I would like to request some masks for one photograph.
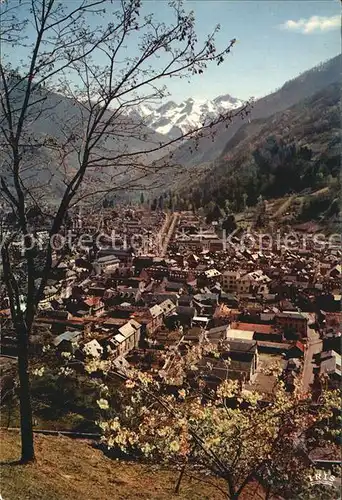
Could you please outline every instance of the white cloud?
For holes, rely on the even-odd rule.
[[[305,34],[319,33],[323,33],[329,31],[339,28],[341,24],[341,19],[340,15],[330,16],[332,17],[318,16],[312,16],[306,19],[303,18],[296,21],[292,20],[289,20],[284,23],[280,27],[287,30],[299,32]]]

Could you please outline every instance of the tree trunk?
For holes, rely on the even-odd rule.
[[[227,499],[230,500],[237,500],[239,496],[240,495],[236,494],[236,489],[235,489],[233,481],[227,477],[225,477],[227,484]]]
[[[20,325],[17,329],[18,362],[19,382],[20,419],[21,437],[21,462],[26,463],[35,460],[34,447],[32,410],[31,401],[28,359],[28,340],[29,338],[27,329],[25,325]]]
[[[185,463],[182,467],[175,489],[175,494],[178,494],[180,490],[180,488],[181,482],[185,471],[186,465]]]
[[[271,495],[271,486],[268,486],[266,490],[266,493],[265,500],[269,500]]]

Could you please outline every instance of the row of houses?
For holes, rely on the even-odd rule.
[[[227,376],[240,378],[246,381],[252,380],[258,370],[260,352],[303,358],[307,337],[313,322],[323,336],[338,334],[339,326],[329,315],[336,314],[338,295],[335,286],[340,280],[337,254],[269,250],[265,251],[227,249],[211,250],[204,243],[213,240],[213,229],[205,227],[198,231],[202,221],[191,213],[180,213],[165,256],[157,253],[135,254],[131,248],[113,249],[103,251],[95,248],[69,256],[53,269],[39,307],[36,325],[43,325],[49,329],[56,349],[63,351],[67,343],[71,349],[75,338],[82,355],[118,358],[124,358],[136,352],[156,350],[160,354],[171,345],[181,342],[196,343],[206,338],[220,345],[223,354],[215,362],[225,364],[225,356],[230,358],[232,363]],[[151,216],[152,224],[143,209],[124,216],[130,235],[137,225],[156,236],[169,227],[166,215]],[[109,214],[105,222],[108,231],[112,229],[111,223],[118,225],[122,233],[125,229],[116,215],[112,221]],[[196,250],[184,244],[185,236],[199,241]],[[4,299],[1,316],[8,317],[8,304]],[[223,366],[217,364],[217,373],[224,373]],[[197,230],[201,237],[193,238]],[[330,350],[338,349],[335,345]]]

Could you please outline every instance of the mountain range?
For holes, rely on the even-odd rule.
[[[249,114],[248,121],[269,117],[278,112],[283,111],[290,107],[311,96],[325,87],[336,82],[340,82],[341,76],[341,66],[342,56],[339,55],[303,73],[297,77],[285,83],[281,88],[270,94],[255,101],[252,106]],[[246,117],[240,116],[235,118],[226,128],[226,123],[221,123],[213,127],[210,136],[202,138],[197,148],[196,140],[189,140],[178,148],[172,153],[172,158],[175,163],[191,167],[214,161],[221,155],[227,144],[246,121]],[[213,134],[215,138],[214,142],[212,139]]]
[[[311,191],[320,190],[325,197],[321,201],[321,208],[328,210],[332,202],[338,197],[339,186],[341,137],[340,132],[340,84],[336,82],[329,85],[307,98],[281,112],[276,113],[269,117],[256,119],[245,123],[227,143],[220,157],[209,167],[196,169],[196,174],[191,181],[184,179],[183,185],[178,188],[178,196],[181,200],[181,208],[186,208],[190,204],[196,208],[208,208],[215,205],[226,211],[227,205],[235,213],[244,210],[246,206],[256,205],[261,194],[266,199],[277,198],[296,193],[302,193],[303,200]]]
[[[144,104],[137,107],[134,111],[134,115],[138,116],[143,119],[145,124],[150,128],[161,134],[165,135],[172,139],[176,138],[192,129],[200,127],[203,122],[209,121],[214,119],[222,113],[232,109],[236,109],[242,106],[244,102],[239,99],[226,94],[226,95],[219,96],[212,100],[199,99],[189,98],[178,104],[173,101],[169,101],[159,107],[155,107],[149,104]]]
[[[35,196],[45,196],[49,202],[54,202],[65,192],[65,182],[69,181],[79,168],[79,153],[85,145],[83,139],[88,120],[92,121],[86,105],[60,93],[52,92],[41,86],[32,92],[22,135],[22,142],[27,144],[21,147],[21,154],[25,155],[25,162],[22,162],[21,179],[23,185],[31,190],[35,188]],[[93,163],[82,184],[81,189],[100,190],[105,185],[111,188],[114,176],[121,186],[127,184],[131,178],[137,177],[133,167],[110,161],[113,156],[134,152],[143,152],[155,148],[160,144],[167,141],[166,137],[147,127],[142,123],[129,116],[119,116],[115,123],[116,127],[120,129],[120,133],[113,133],[113,126],[107,127],[107,136],[96,132],[94,136],[97,140],[90,159]],[[26,92],[26,82],[18,75],[13,75],[8,79],[9,97],[13,104],[13,109],[20,109]],[[11,186],[13,178],[6,148],[0,148],[1,175]],[[166,151],[156,150],[149,154],[146,163],[150,163],[164,155]],[[107,109],[97,128],[98,131],[104,126],[112,111]],[[0,104],[0,123],[3,123],[4,112]],[[15,123],[19,116],[17,112],[12,115]],[[98,158],[104,158],[103,162]]]
[[[214,177],[216,165],[222,170],[222,157],[232,152],[243,134],[246,147],[255,127],[259,128],[260,120],[270,120],[277,113],[283,112],[307,99],[305,106],[312,106],[310,98],[330,85],[340,81],[341,67],[341,55],[322,64],[285,83],[281,88],[265,97],[255,101],[248,117],[249,128],[245,126],[247,120],[242,116],[236,116],[230,124],[221,123],[212,127],[210,137],[203,137],[197,145],[195,138],[183,141],[181,145],[172,149],[172,159],[169,150],[160,150],[146,156],[144,160],[150,163],[155,162],[156,167],[169,163],[180,165],[187,174],[183,179],[188,186],[188,173],[199,179],[202,170],[210,171]],[[26,135],[33,145],[34,141],[41,143],[47,138],[52,138],[57,144],[69,136],[77,136],[69,155],[68,162],[58,169],[58,147],[31,147],[25,151],[25,176],[28,182],[39,179],[50,191],[58,196],[63,192],[65,176],[70,177],[75,170],[78,160],[77,149],[81,143],[82,129],[88,117],[83,105],[62,95],[40,88],[31,99],[39,103],[31,106],[30,111],[31,119]],[[148,103],[137,107],[131,115],[121,117],[120,134],[115,134],[115,128],[106,140],[99,140],[95,154],[101,155],[105,152],[127,152],[142,151],[168,141],[204,121],[210,119],[227,110],[238,111],[243,104],[241,100],[227,94],[210,101],[203,101],[190,98],[179,104],[169,101],[158,107],[152,106]],[[118,165],[110,165],[91,174],[93,179],[97,184],[110,188],[113,176],[118,170]],[[168,168],[164,174],[157,172],[158,184],[167,188],[173,190],[177,188],[179,180]],[[15,85],[11,98],[20,104],[24,91],[20,85]],[[51,111],[42,113],[42,106]],[[148,194],[150,198],[155,195],[155,191]],[[124,166],[121,171],[127,177]]]

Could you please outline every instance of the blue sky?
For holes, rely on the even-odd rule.
[[[232,38],[237,38],[238,42],[222,66],[214,67],[204,75],[193,79],[190,84],[175,82],[170,87],[174,100],[179,101],[185,97],[212,98],[225,93],[244,99],[263,96],[281,86],[285,81],[294,77],[319,63],[340,53],[341,47],[340,29],[337,25],[336,16],[340,15],[340,2],[333,0],[314,1],[306,0],[289,1],[249,0],[230,1],[203,0],[191,1],[187,0],[186,5],[195,12],[199,33],[207,33],[216,23],[221,23],[221,31],[217,38],[219,46]],[[157,8],[162,9],[162,2],[153,2]],[[297,24],[289,23],[286,28],[280,26],[291,20]],[[308,22],[312,16],[319,16],[318,19]]]
[[[168,86],[172,99],[178,102],[189,97],[209,99],[228,93],[239,98],[261,97],[281,86],[288,80],[308,69],[340,53],[341,44],[340,35],[340,0],[298,0],[294,1],[288,0],[184,0],[185,9],[195,11],[197,33],[202,41],[219,22],[222,30],[217,34],[217,46],[222,48],[227,45],[232,38],[236,38],[238,42],[221,66],[211,65],[203,75],[193,76],[190,85],[187,80],[169,79]],[[174,19],[168,19],[170,11],[167,7],[167,2],[163,0],[143,0],[143,13],[154,13],[159,20],[169,23]],[[13,63],[18,65],[22,53],[12,48],[7,54]],[[134,40],[127,51],[134,56]],[[95,27],[99,20],[97,16],[89,21]],[[24,18],[26,8],[21,7]],[[67,0],[71,6],[73,0]],[[108,14],[105,21],[109,21]]]

